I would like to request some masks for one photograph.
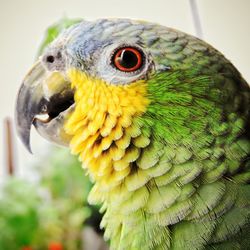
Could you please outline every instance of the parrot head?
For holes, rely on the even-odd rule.
[[[76,102],[82,103],[81,117],[74,117],[82,121],[84,114],[91,121],[101,122],[116,113],[121,113],[124,105],[129,109],[127,101],[134,105],[142,105],[134,108],[139,112],[143,111],[147,101],[143,100],[144,90],[143,82],[156,70],[166,70],[170,66],[152,60],[161,54],[161,49],[155,46],[148,47],[158,39],[158,32],[153,32],[156,25],[126,20],[99,20],[95,22],[82,22],[64,31],[47,49],[27,74],[19,91],[16,106],[16,121],[18,133],[26,147],[30,152],[30,129],[33,124],[39,133],[49,140],[67,146],[72,136],[65,131],[65,121],[77,112]],[[88,129],[93,130],[102,128],[96,124],[92,129],[89,122]],[[122,104],[120,98],[125,98]],[[174,39],[170,34],[169,40]]]

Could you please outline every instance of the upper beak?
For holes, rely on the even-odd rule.
[[[69,139],[63,129],[64,118],[67,112],[72,111],[73,97],[73,92],[70,87],[70,83],[63,77],[63,75],[56,71],[50,72],[44,67],[41,61],[38,61],[27,74],[23,81],[18,93],[15,111],[15,121],[18,135],[28,150],[31,152],[30,139],[30,132],[32,124],[34,124],[40,134],[51,141],[53,141],[60,144],[67,145]],[[38,115],[46,114],[47,116],[46,120],[39,120]]]
[[[45,104],[46,100],[43,96],[42,84],[41,83],[45,77],[45,71],[44,67],[42,67],[40,62],[37,62],[28,73],[25,78],[19,90],[16,103],[15,114],[15,119],[17,131],[20,138],[28,150],[31,152],[30,141],[30,134],[31,126],[33,122],[36,115],[39,114],[42,109],[43,104]]]

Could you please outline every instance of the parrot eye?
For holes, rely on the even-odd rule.
[[[125,72],[133,72],[141,68],[141,67],[143,63],[143,54],[138,48],[128,47],[122,47],[124,48],[120,48],[116,51],[115,52],[112,58],[112,64],[119,70]]]

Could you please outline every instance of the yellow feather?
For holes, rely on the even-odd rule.
[[[118,160],[120,161],[115,161],[113,164],[113,166],[116,171],[120,171],[125,169],[125,168],[129,167],[130,163],[129,165],[129,162],[122,160]]]
[[[128,149],[125,155],[122,160],[126,161],[127,162],[133,162],[137,160],[140,154],[140,149],[139,149],[135,147],[132,147]]]
[[[129,191],[133,191],[141,187],[147,183],[149,181],[150,177],[143,171],[139,169],[140,170],[137,170],[132,174],[127,177],[125,181],[126,186]]]
[[[110,156],[107,153],[106,155],[102,155],[101,157],[101,161],[99,161],[99,166],[97,175],[100,176],[106,175],[112,171],[112,167],[111,160]]]
[[[133,119],[145,112],[149,101],[146,96],[146,83],[142,80],[133,83],[128,85],[114,85],[107,83],[101,79],[91,77],[76,69],[69,69],[68,75],[71,85],[75,90],[75,109],[73,113],[67,120],[65,124],[65,130],[72,138],[70,145],[72,152],[79,155],[80,159],[83,163],[83,167],[87,168],[90,175],[98,184],[101,190],[111,190],[119,185],[123,180],[128,179],[126,183],[130,189],[135,189],[144,184],[148,181],[149,177],[140,171],[136,173],[131,174],[131,167],[129,163],[134,161],[139,158],[140,151],[137,147],[138,145],[145,146],[148,142],[148,138],[139,138],[133,142],[135,146],[129,147],[132,138],[138,137],[141,133],[141,129],[137,124],[133,124]]]
[[[108,149],[112,143],[113,141],[111,137],[107,136],[108,137],[104,137],[101,142],[101,147],[103,151]]]
[[[117,117],[113,115],[109,114],[110,115],[106,115],[108,116],[106,117],[104,125],[101,128],[101,134],[107,136],[115,126],[117,122]]]
[[[149,145],[150,141],[151,140],[147,137],[143,135],[139,136],[133,139],[133,143],[136,147],[143,148],[144,148]]]
[[[140,136],[138,135],[141,135],[141,131],[140,127],[136,124],[132,124],[131,126],[126,129],[128,130],[126,130],[128,134],[131,134],[129,135],[133,138]]]
[[[126,128],[130,126],[132,122],[132,118],[130,114],[126,111],[124,110],[126,112],[124,112],[126,115],[119,118],[119,121],[118,121],[120,125],[124,128]]]
[[[113,176],[116,181],[120,181],[124,179],[128,176],[131,170],[129,167],[127,168],[126,168],[120,171],[115,171],[113,175]]]
[[[111,136],[114,140],[118,140],[122,137],[123,133],[123,129],[120,124],[117,124],[116,126],[111,132],[109,136]],[[102,134],[101,134],[102,136],[104,135]]]
[[[110,150],[110,152],[111,156],[114,161],[114,163],[122,158],[125,154],[125,149],[118,148],[117,146],[112,146]]]
[[[122,183],[114,189],[108,193],[108,202],[114,205],[113,207],[115,208],[117,207],[119,210],[119,206],[117,206],[119,204],[126,201],[132,196],[133,192],[129,192],[127,189],[126,185],[123,183]]]
[[[127,133],[125,133],[120,139],[115,141],[115,145],[116,144],[118,148],[125,149],[130,145],[130,142],[131,138],[129,134]]]
[[[103,194],[100,190],[100,186],[97,184],[95,184],[91,190],[89,194],[88,199],[89,204],[97,204],[103,202],[104,198]]]

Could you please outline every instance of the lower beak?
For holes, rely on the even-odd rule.
[[[63,127],[65,118],[74,110],[74,94],[71,88],[70,84],[60,72],[56,71],[50,71],[46,70],[41,61],[38,61],[27,74],[19,90],[16,103],[15,114],[15,120],[18,134],[21,140],[29,151],[31,152],[30,139],[30,134],[32,123],[41,135],[50,141],[52,141],[62,145],[68,145],[70,139]]]

